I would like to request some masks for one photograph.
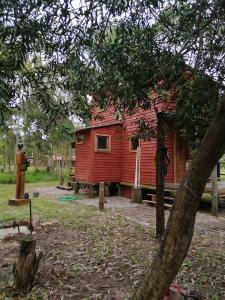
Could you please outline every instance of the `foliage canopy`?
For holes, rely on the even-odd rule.
[[[42,107],[44,112],[52,122],[60,115],[68,116],[74,113],[87,118],[89,111],[87,94],[98,93],[101,102],[107,106],[106,96],[109,91],[112,95],[111,100],[119,109],[131,112],[137,107],[149,109],[153,104],[150,98],[150,91],[155,90],[163,99],[171,88],[176,89],[177,113],[177,126],[183,128],[184,133],[194,139],[202,136],[217,104],[219,92],[223,91],[224,66],[223,62],[224,52],[224,1],[189,1],[169,1],[143,0],[139,1],[91,0],[81,1],[79,5],[75,2],[66,0],[62,1],[50,0],[26,1],[22,0],[16,1],[9,0],[6,5],[0,7],[0,37],[1,41],[0,58],[0,87],[1,91],[0,112],[3,121],[5,111],[11,107],[17,107],[21,101],[34,100]],[[63,101],[56,101],[54,95],[58,87],[66,93]],[[183,75],[191,71],[192,77],[187,81]],[[26,67],[29,61],[31,68]]]

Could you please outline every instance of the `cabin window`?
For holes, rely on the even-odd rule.
[[[80,135],[76,137],[76,144],[83,144],[84,142],[84,135]]]
[[[139,146],[139,138],[138,138],[135,136],[134,136],[130,138],[130,151],[136,151],[138,146]]]
[[[96,151],[103,151],[107,152],[110,151],[110,136],[108,135],[96,135],[96,148],[95,146]]]

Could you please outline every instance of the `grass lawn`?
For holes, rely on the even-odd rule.
[[[52,172],[48,172],[45,170],[36,170],[33,168],[28,168],[28,169],[26,172],[26,183],[48,182],[59,180],[56,174]],[[1,172],[0,175],[0,184],[8,184],[15,183],[16,179],[16,178],[13,172]]]
[[[33,213],[41,216],[42,221],[47,220],[56,220],[61,223],[66,225],[81,226],[88,223],[88,220],[96,214],[96,208],[88,206],[89,207],[85,207],[81,205],[75,205],[68,202],[63,202],[51,200],[51,201],[43,197],[39,197],[32,200],[32,207]],[[24,206],[16,207],[8,205],[8,200],[15,197],[15,184],[0,184],[0,221],[14,218],[17,220],[27,220],[29,217],[29,206]],[[35,187],[42,186],[56,186],[57,182],[37,182],[39,183],[26,184],[25,191],[32,191]],[[32,192],[29,194],[32,195]]]

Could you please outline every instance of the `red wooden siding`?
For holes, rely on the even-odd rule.
[[[123,134],[122,151],[123,151],[122,174],[121,182],[134,183],[135,173],[136,157],[136,153],[129,150],[130,143],[129,138],[136,134],[137,126],[137,121],[142,118],[145,118],[149,120],[156,120],[156,116],[155,111],[151,110],[146,111],[139,111],[138,113],[131,116],[126,116],[124,125],[126,129]],[[150,142],[144,142],[142,139],[140,143],[141,149],[141,163],[140,167],[141,171],[141,184],[146,184],[147,181],[149,185],[154,182],[155,175],[154,166],[152,163],[155,153],[155,139]]]
[[[96,109],[93,109],[93,117],[91,121],[91,128],[78,132],[85,135],[85,139],[83,144],[76,144],[76,171],[75,180],[82,182],[97,183],[101,181],[108,182],[120,182],[133,184],[135,176],[136,152],[130,150],[130,138],[136,133],[137,127],[137,121],[143,118],[154,122],[156,127],[156,113],[154,109],[145,111],[139,109],[134,115],[125,115],[123,125],[113,124],[116,120],[116,116],[114,108],[110,107],[103,111],[96,113]],[[156,149],[156,138],[149,141],[140,140],[141,154],[141,162],[140,166],[141,174],[141,185],[156,185],[156,167],[155,163]],[[174,182],[174,133],[167,127],[165,137],[165,144],[168,150],[170,161],[167,174],[165,178],[166,183]],[[95,150],[95,138],[96,134],[111,135],[111,152],[99,152]],[[175,106],[173,102],[158,104],[158,109],[174,110]],[[122,187],[122,195],[130,195],[130,187]],[[94,119],[97,113],[102,119]]]
[[[92,118],[90,122],[91,127],[92,126],[108,124],[116,121],[116,116],[115,109],[112,107],[107,107],[107,110],[104,110],[100,112],[97,112],[96,108],[93,108]],[[98,118],[99,117],[101,118]]]
[[[171,129],[167,129],[166,131],[165,138],[165,145],[168,149],[168,153],[170,161],[170,162],[167,169],[167,174],[165,177],[165,181],[166,183],[170,183],[174,182],[174,135]]]
[[[91,137],[91,131],[89,130],[84,130],[79,132],[80,135],[84,135],[84,140],[83,144],[76,144],[76,157],[75,176],[75,180],[79,182],[90,182],[90,172],[93,167],[93,162],[92,155],[90,147],[91,142],[92,144]]]
[[[107,182],[121,182],[121,162],[122,158],[121,153],[121,125],[112,125],[114,126],[109,126],[90,129],[79,131],[79,135],[84,135],[84,144],[76,144],[76,158],[75,179],[76,181],[83,182],[94,183],[102,181]],[[109,152],[95,151],[95,142],[96,134],[101,135],[109,135],[110,137],[111,148]]]
[[[95,144],[94,147],[94,159],[93,157],[94,171],[91,180],[94,182],[98,182],[102,181],[107,182],[120,182],[121,178],[121,162],[122,158],[121,151],[121,126],[116,125],[114,126],[106,127],[93,129],[92,132],[94,139],[96,134],[105,134],[110,135],[111,144],[111,148],[110,152],[101,152],[95,151]]]

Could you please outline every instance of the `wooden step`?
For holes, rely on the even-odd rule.
[[[165,200],[174,201],[175,199],[176,198],[172,197],[165,196],[164,198]]]
[[[156,206],[156,201],[150,200],[142,200],[143,203],[149,204],[155,206]],[[172,209],[172,207],[173,205],[166,203],[164,203],[164,208],[171,209]]]
[[[173,201],[176,199],[174,197],[164,196],[164,200]],[[156,198],[156,195],[154,194],[147,194],[148,197],[149,195],[152,199],[153,200],[157,199]]]
[[[155,205],[156,205],[156,201],[148,200],[146,199],[141,201],[144,203],[152,205],[150,204]]]
[[[74,189],[70,186],[57,185],[59,186],[55,186],[59,189],[70,191]]]

